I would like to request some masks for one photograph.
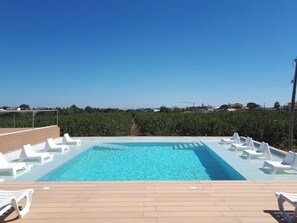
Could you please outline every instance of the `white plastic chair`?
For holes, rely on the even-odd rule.
[[[244,150],[242,154],[243,157],[246,157],[246,155],[248,159],[255,158],[266,157],[270,159],[271,159],[272,156],[271,155],[270,149],[268,144],[263,142],[262,142],[257,150]]]
[[[263,165],[263,168],[267,167],[270,168],[272,173],[275,173],[280,170],[296,170],[297,172],[297,154],[290,151],[289,151],[283,160],[284,161],[265,161]]]
[[[29,212],[32,200],[33,189],[28,189],[24,190],[12,191],[0,190],[0,215],[4,214],[4,213],[12,207],[14,208],[20,218],[24,217],[28,212]],[[18,202],[24,198],[26,198],[26,202],[25,207],[20,210],[19,207]]]
[[[231,138],[229,139],[221,139],[220,144],[229,144],[236,143],[240,144],[240,138],[238,134],[238,133],[235,132]]]
[[[282,215],[285,219],[287,222],[292,223],[296,223],[297,221],[297,194],[286,193],[282,192],[276,192],[275,194],[277,198],[279,208]],[[295,207],[295,209],[292,217],[286,212],[283,205],[286,200],[290,204]]]
[[[62,144],[75,145],[79,145],[81,144],[81,140],[79,139],[71,139],[68,133],[65,133],[62,140]]]
[[[48,138],[46,142],[45,149],[45,150],[50,151],[57,151],[62,153],[63,154],[70,149],[69,148],[67,145],[57,145],[52,138]]]
[[[27,168],[26,164],[22,162],[16,163],[9,163],[0,151],[0,172],[3,173],[7,173],[15,177],[17,173],[18,170],[26,170]]]
[[[44,152],[40,153],[35,152],[30,144],[26,144],[28,145],[24,145],[21,151],[19,160],[22,161],[26,161],[37,160],[39,162],[43,163],[47,161],[50,161],[53,156],[53,154],[49,154],[48,152]]]
[[[243,144],[233,143],[231,147],[231,150],[235,150],[240,151],[248,149],[251,150],[255,150],[254,144],[252,138],[249,137],[248,136]]]

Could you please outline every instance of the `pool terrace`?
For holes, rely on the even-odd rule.
[[[82,137],[83,142],[81,146],[78,147],[74,146],[70,146],[71,150],[64,155],[56,152],[53,161],[42,165],[36,165],[29,164],[31,170],[21,174],[16,178],[4,176],[6,177],[0,176],[0,181],[16,181],[20,182],[27,181],[35,181],[81,153],[87,150],[95,144],[100,146],[101,145],[106,147],[115,145],[111,143],[125,142],[183,142],[185,149],[191,149],[193,143],[199,146],[203,147],[203,146],[207,147],[217,154],[247,180],[297,180],[297,175],[296,171],[289,171],[285,174],[273,174],[262,169],[264,161],[263,159],[256,159],[248,160],[241,157],[242,152],[230,151],[230,145],[224,146],[218,143],[218,142],[221,137]],[[272,148],[273,157],[272,160],[282,160],[284,154],[279,150]],[[8,159],[13,161],[19,157],[19,151],[15,151],[5,155]],[[44,143],[33,146],[38,150],[42,150],[44,147]],[[55,142],[61,142],[61,138],[57,138]]]
[[[279,213],[274,191],[283,191],[296,193],[296,181],[139,181],[133,182],[85,182],[81,183],[75,182],[64,183],[44,182],[25,182],[1,183],[0,188],[10,190],[28,188],[34,188],[33,200],[30,212],[23,218],[15,221],[22,223],[103,223],[188,223],[201,222],[206,223],[210,222],[247,223],[261,223],[284,222]],[[4,222],[14,222],[16,214],[11,211],[0,219]]]
[[[30,212],[22,219],[16,220],[16,215],[12,210],[0,218],[0,222],[26,222],[47,223],[51,222],[64,223],[120,222],[143,223],[160,223],[215,222],[242,223],[253,222],[257,223],[284,222],[278,210],[276,199],[274,195],[275,191],[282,191],[296,193],[296,177],[292,180],[273,180],[263,179],[240,181],[148,181],[70,182],[25,182],[22,178],[25,174],[18,177],[16,182],[0,182],[0,189],[14,190],[28,188],[34,188],[33,200]],[[87,149],[92,143],[100,138],[103,144],[108,142],[143,141],[151,140],[158,141],[165,138],[167,142],[183,141],[193,142],[193,138],[211,148],[226,160],[238,159],[233,165],[245,164],[242,169],[250,167],[259,168],[256,160],[244,160],[235,153],[213,141],[222,138],[204,137],[182,137],[182,141],[175,137],[101,137],[97,138],[84,138],[84,142],[80,150]],[[78,151],[74,149],[67,156],[75,155]],[[56,162],[60,162],[63,158],[55,155]],[[43,144],[37,144],[37,149],[43,148]],[[17,152],[8,154],[12,159]],[[292,210],[292,206],[287,206],[287,210]],[[253,175],[253,171],[249,171],[247,174]],[[275,175],[283,177],[280,173]],[[267,176],[271,175],[261,172]],[[50,165],[54,165],[54,160]]]

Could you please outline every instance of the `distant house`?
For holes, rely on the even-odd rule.
[[[291,105],[291,102],[290,102],[288,103],[286,103],[288,104],[282,107],[286,108],[290,109]],[[295,102],[294,107],[295,110],[297,110],[297,102]]]
[[[240,103],[236,103],[232,104],[228,104],[228,110],[231,109],[231,110],[234,109],[243,109],[244,107],[244,105]]]
[[[7,110],[5,111],[19,111],[22,109],[18,107],[9,107],[5,109]]]
[[[207,113],[213,111],[214,107],[209,105],[208,106],[204,106],[190,107],[187,108],[187,112],[192,112]]]
[[[258,109],[261,110],[269,110],[272,111],[277,109],[272,106],[268,106],[262,107],[264,106],[259,106]]]

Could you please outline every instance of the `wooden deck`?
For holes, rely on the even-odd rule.
[[[45,126],[47,127],[33,128],[35,129],[29,128],[0,128],[0,152],[4,153],[8,153],[20,149],[23,145],[28,144],[33,144],[31,145],[38,144],[44,142],[48,138],[56,138],[60,136],[60,128],[57,126]]]
[[[17,132],[32,129],[30,128],[0,128],[0,134],[4,134],[9,133]]]
[[[279,215],[276,199],[274,195],[274,191],[281,191],[297,193],[297,186],[296,181],[174,181],[170,182],[150,181],[142,182],[84,182],[66,183],[42,182],[0,183],[0,189],[13,189],[34,188],[33,200],[30,212],[22,219],[14,220],[16,216],[12,211],[3,217],[0,222],[47,223],[78,223],[82,222],[93,223],[115,223],[119,222],[132,223],[191,223],[203,222],[253,223],[283,222]],[[43,187],[51,187],[45,191]]]

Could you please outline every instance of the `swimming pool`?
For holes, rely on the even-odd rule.
[[[297,180],[297,171],[288,171],[278,174],[272,174],[268,171],[262,168],[265,159],[245,159],[241,156],[242,152],[230,151],[230,145],[222,145],[218,143],[222,137],[195,137],[191,136],[183,137],[169,137],[163,136],[161,137],[81,137],[82,141],[82,146],[70,146],[70,150],[63,155],[59,153],[54,153],[54,159],[50,162],[44,164],[28,163],[29,169],[19,173],[18,177],[13,177],[5,175],[0,175],[0,181],[12,181],[23,182],[46,181],[81,181],[85,180],[92,181],[104,181],[104,179],[100,177],[96,179],[95,175],[101,171],[102,176],[105,176],[105,181],[117,180],[167,180],[230,180],[234,179],[259,180]],[[98,170],[94,171],[83,168],[88,166],[81,163],[85,160],[95,154],[101,154],[93,161]],[[8,160],[13,161],[19,158],[19,151],[15,151],[7,155]],[[284,158],[272,151],[272,161],[280,161]],[[138,150],[143,152],[138,154],[132,154],[132,151],[136,149],[139,143],[146,147]],[[34,145],[34,150],[43,152],[44,147],[44,143]],[[145,172],[156,170],[154,174],[155,178],[144,176]],[[128,177],[123,175],[117,179],[116,177],[110,178],[118,173],[127,173],[131,175]],[[162,162],[156,163],[155,157],[166,158],[166,162]],[[76,178],[71,179],[74,175],[71,171],[73,165],[77,174]],[[112,161],[116,161],[116,156],[118,163],[125,164],[121,169],[119,164],[114,165]],[[119,167],[115,173],[109,172],[116,167]],[[159,155],[148,152],[161,151]],[[163,145],[157,150],[154,145]],[[55,141],[61,143],[61,137]],[[88,179],[84,177],[91,172]],[[164,171],[163,177],[159,172]],[[107,157],[112,154],[113,159]],[[236,177],[238,172],[241,177]],[[133,167],[132,164],[139,164]]]
[[[95,144],[85,151],[75,157],[37,180],[38,181],[118,181],[155,180],[245,180],[245,178],[234,169],[226,162],[215,153],[206,145],[200,142],[130,142],[115,143]]]

